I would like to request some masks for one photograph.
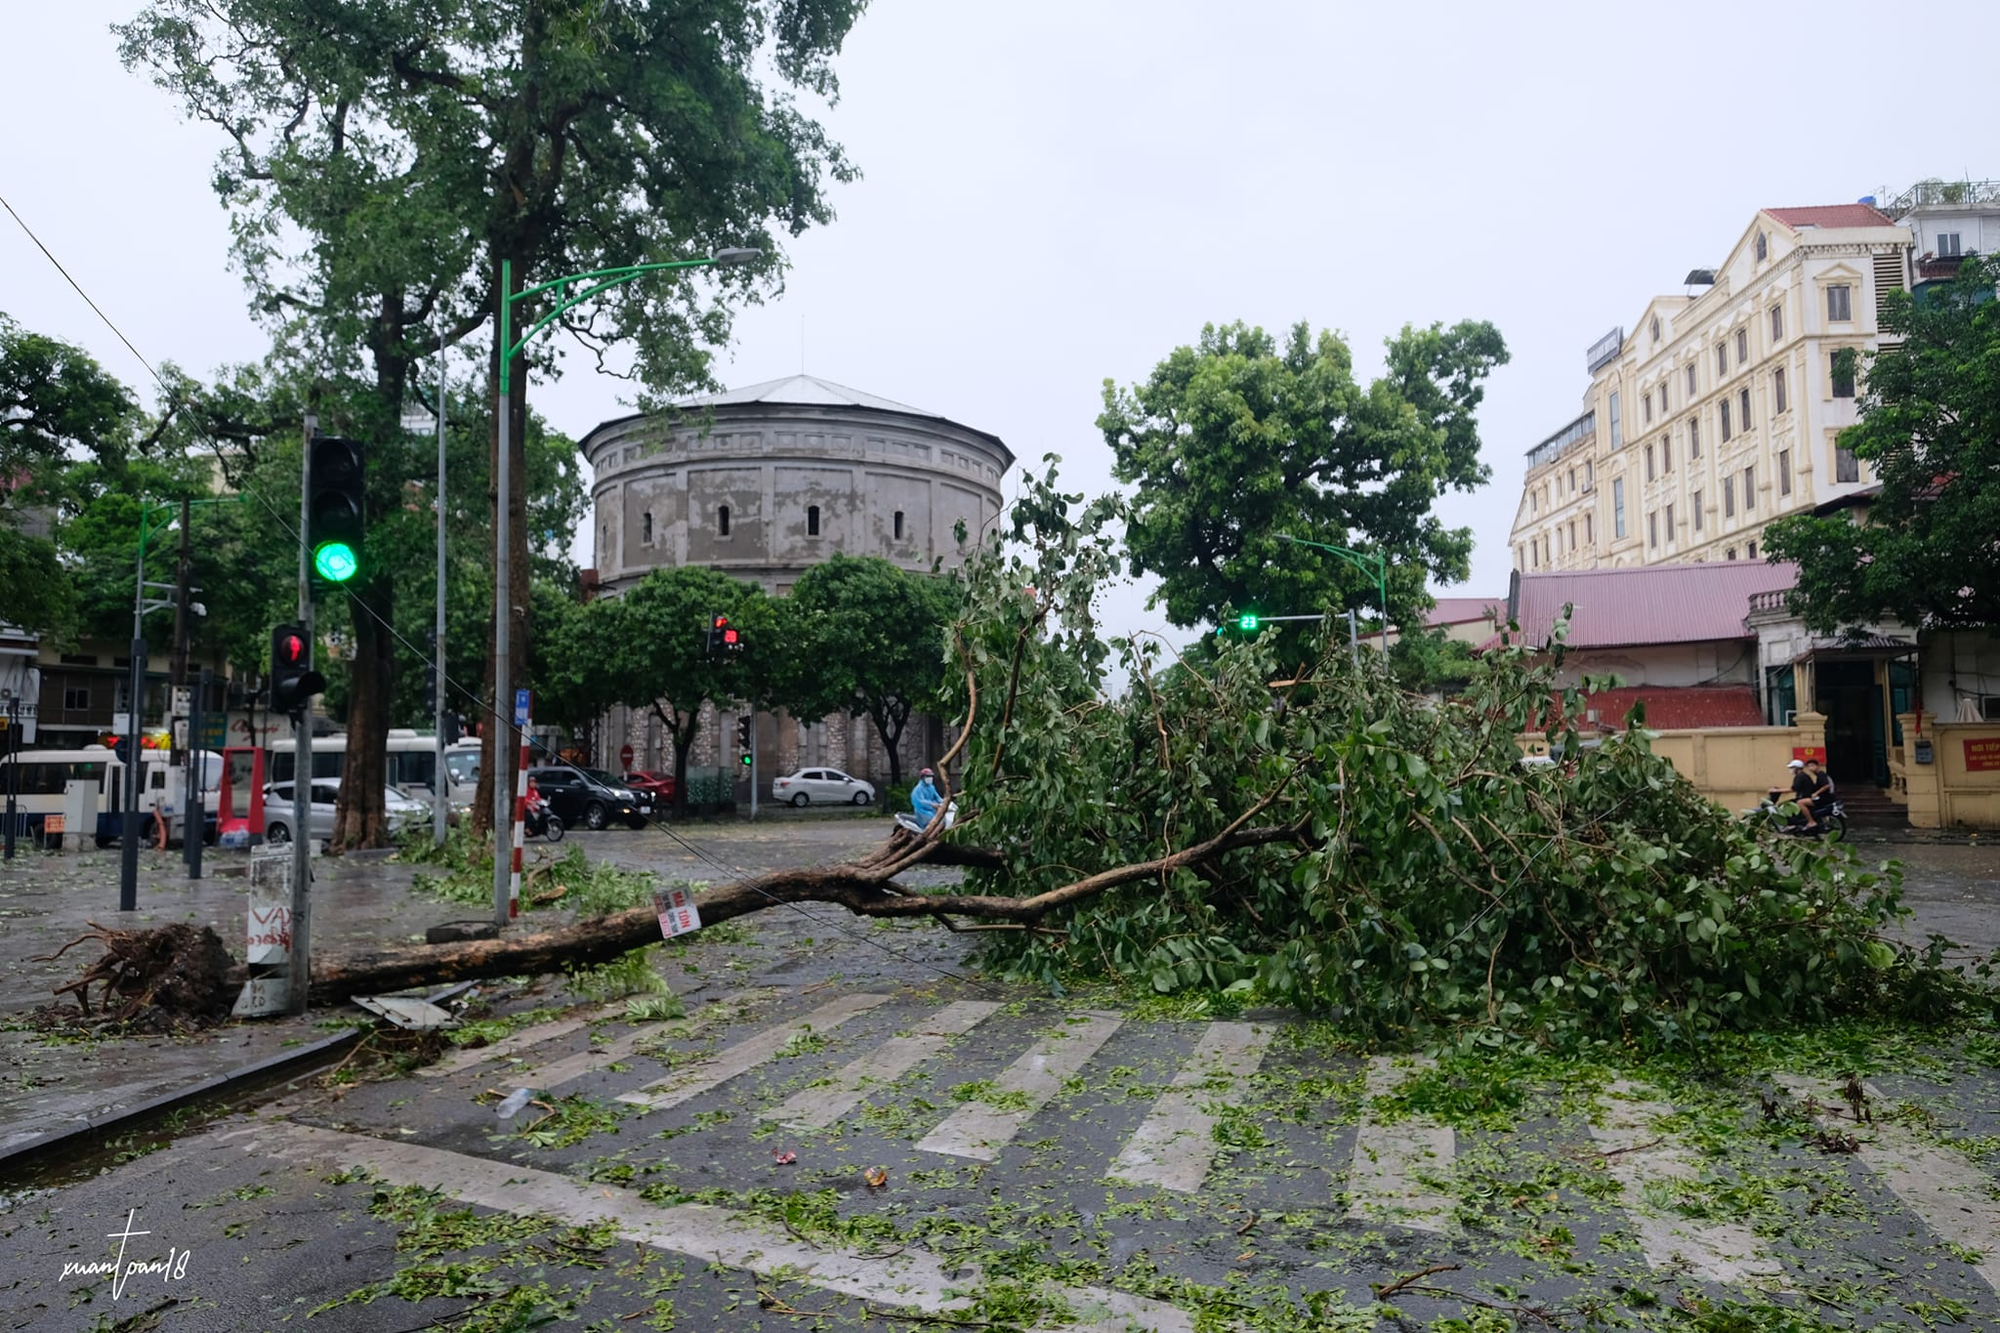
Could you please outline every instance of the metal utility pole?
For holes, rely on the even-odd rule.
[[[749,752],[750,758],[750,819],[754,822],[758,813],[758,750],[759,726],[757,710],[753,704],[750,716]]]
[[[145,552],[148,535],[145,504],[142,498],[138,546],[133,629],[129,660],[126,753],[122,767],[124,780],[119,911],[128,913],[137,909],[139,786],[144,774],[141,758],[141,729],[146,646],[143,636],[143,618],[145,607]]]
[[[189,659],[190,537],[190,501],[183,497],[180,509],[180,541],[176,582],[177,586],[174,632],[174,646],[171,667],[171,686],[180,687],[187,683]]]
[[[514,796],[510,765],[515,741],[512,727],[511,634],[511,549],[510,525],[511,491],[510,460],[511,392],[511,262],[503,259],[499,300],[500,355],[498,369],[496,491],[496,557],[494,651],[495,694],[487,725],[492,734],[493,836],[493,903],[495,927],[506,928],[511,918],[511,854]]]
[[[18,779],[18,762],[9,762],[7,766],[4,843],[4,858],[10,862],[15,856]],[[18,697],[10,697],[7,704],[8,718],[6,749],[9,759],[18,754],[17,738],[20,725],[20,702]]]
[[[433,816],[435,845],[442,848],[446,840],[448,816],[448,775],[445,756],[445,718],[447,709],[446,662],[446,580],[447,576],[446,503],[446,368],[443,332],[440,327],[437,400],[437,446],[438,470],[435,497],[437,531],[435,633],[433,670],[435,685],[435,760],[433,780]]]
[[[1352,659],[1355,665],[1359,665],[1358,642],[1358,623],[1356,613],[1351,607],[1346,613],[1350,632],[1350,646]]]
[[[311,705],[310,700],[293,716],[294,752],[292,839],[291,928],[287,975],[287,1012],[296,1015],[306,1012],[309,981],[311,806],[312,774],[311,747]],[[310,524],[312,443],[317,431],[317,413],[308,412],[304,416],[299,537],[298,622],[308,646],[314,643],[311,573]]]

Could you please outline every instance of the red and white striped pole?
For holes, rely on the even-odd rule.
[[[532,719],[530,710],[529,722],[521,728],[517,767],[517,778],[511,835],[511,866],[508,915],[510,920],[518,918],[524,849],[524,831]]]

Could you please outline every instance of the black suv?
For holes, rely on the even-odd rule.
[[[559,766],[530,768],[528,776],[533,780],[552,811],[568,826],[600,830],[615,820],[622,820],[632,829],[644,828],[652,808],[642,797],[605,771]]]

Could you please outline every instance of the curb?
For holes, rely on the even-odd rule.
[[[357,1027],[206,1079],[113,1114],[103,1120],[90,1121],[70,1129],[54,1130],[0,1152],[0,1178],[42,1159],[78,1147],[186,1105],[268,1079],[295,1066],[320,1061],[358,1042],[367,1029]]]

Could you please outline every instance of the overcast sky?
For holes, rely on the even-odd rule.
[[[1990,87],[1976,74],[1925,75],[1935,56],[1995,49],[2000,8],[1958,7],[1947,32],[1863,3],[1371,3],[1336,0],[1012,0],[1007,5],[874,0],[838,63],[844,95],[826,121],[866,176],[834,194],[838,220],[792,243],[786,297],[743,315],[719,378],[732,387],[797,372],[808,371],[998,433],[1025,463],[1058,452],[1069,484],[1093,494],[1110,487],[1109,454],[1093,425],[1105,377],[1129,384],[1212,320],[1331,327],[1348,334],[1364,372],[1379,371],[1381,341],[1404,324],[1488,318],[1502,330],[1514,359],[1491,380],[1480,423],[1492,484],[1440,504],[1445,521],[1475,530],[1474,577],[1456,592],[1503,595],[1524,451],[1579,412],[1586,346],[1696,268],[1719,263],[1758,207],[1843,203],[1930,176],[1998,177]],[[118,63],[108,25],[136,13],[137,1],[9,2],[4,22],[9,58],[0,96],[0,190],[147,356],[203,373],[266,350],[227,260],[228,223],[208,185],[217,139]],[[0,215],[0,308],[30,328],[81,344],[135,388],[146,374],[6,217]],[[574,437],[621,411],[621,381],[593,377],[575,357],[565,379],[533,388],[537,408]],[[1110,620],[1119,631],[1162,623],[1136,590],[1114,598]]]

